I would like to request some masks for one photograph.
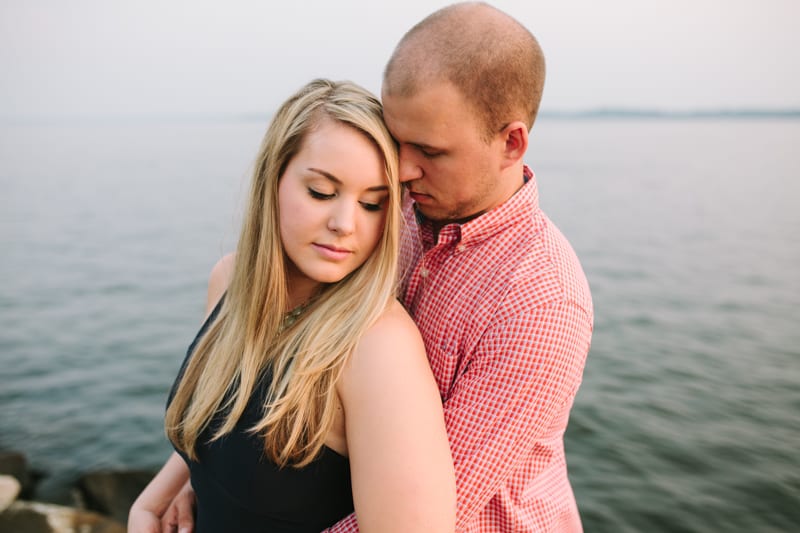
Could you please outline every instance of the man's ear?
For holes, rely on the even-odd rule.
[[[508,124],[501,132],[502,137],[504,141],[503,164],[504,168],[514,165],[523,159],[528,147],[528,129],[525,123],[521,121],[515,121]]]

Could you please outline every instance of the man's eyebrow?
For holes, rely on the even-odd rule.
[[[419,142],[409,142],[409,144],[420,150],[432,152],[441,152],[445,150],[423,143]]]
[[[307,170],[321,175],[327,179],[341,186],[344,183],[342,181],[332,174],[323,170],[312,167],[309,167]],[[388,185],[383,184],[378,186],[369,187],[365,190],[370,191],[383,191],[388,190]]]

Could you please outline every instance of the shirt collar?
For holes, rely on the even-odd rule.
[[[452,243],[458,243],[464,247],[472,246],[480,243],[509,226],[513,225],[526,218],[530,220],[532,216],[538,209],[538,189],[534,173],[528,166],[523,165],[523,186],[511,197],[502,204],[472,220],[461,224],[453,223],[445,226],[440,230],[437,244]],[[431,222],[414,207],[415,219],[423,246],[427,249],[433,246],[433,230]]]

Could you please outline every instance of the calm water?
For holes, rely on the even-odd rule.
[[[543,120],[536,126],[527,160],[537,173],[544,207],[576,247],[592,286],[597,316],[593,344],[566,441],[570,473],[587,532],[794,531],[800,521],[800,229],[800,121]],[[170,453],[161,426],[165,395],[201,317],[208,271],[218,257],[234,246],[244,185],[265,124],[256,122],[175,123],[0,125],[0,447],[24,451],[34,467],[48,474],[40,488],[41,499],[68,500],[65,487],[81,472],[97,469],[155,467]]]

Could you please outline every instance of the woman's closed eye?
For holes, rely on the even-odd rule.
[[[310,196],[315,199],[320,200],[327,200],[331,199],[335,197],[335,193],[331,194],[323,193],[314,189],[309,187],[308,190]]]
[[[364,209],[371,212],[377,212],[382,210],[384,206],[384,202],[376,203],[366,202],[362,201],[359,202]]]
[[[373,212],[383,211],[386,199],[381,200],[376,202],[359,201],[359,203],[366,211]],[[313,188],[309,187],[307,189],[310,196],[317,200],[330,200],[336,197],[337,193],[324,193]]]

